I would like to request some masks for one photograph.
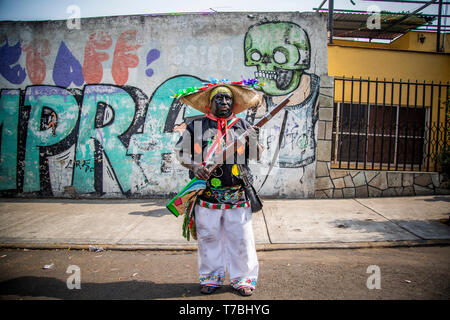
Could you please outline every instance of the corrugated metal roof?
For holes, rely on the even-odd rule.
[[[333,12],[333,37],[346,37],[359,38],[382,39],[392,40],[411,30],[427,24],[434,20],[434,17],[425,15],[417,14],[404,18],[408,14],[388,13],[380,13],[380,29],[369,29],[368,27],[369,18],[373,15],[366,13]]]

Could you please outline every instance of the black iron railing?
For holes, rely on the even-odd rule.
[[[335,81],[333,130],[332,145],[332,167],[346,169],[383,170],[435,171],[435,156],[448,144],[449,100],[449,84],[413,81],[373,80],[369,79],[336,77]]]

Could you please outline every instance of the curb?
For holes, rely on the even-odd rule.
[[[339,249],[358,249],[381,248],[414,247],[443,246],[450,246],[450,239],[438,239],[436,240],[409,240],[387,241],[361,242],[338,242],[316,243],[291,243],[269,244],[256,244],[256,251],[262,251],[293,250],[316,250]],[[138,245],[126,244],[81,244],[59,243],[36,243],[19,242],[15,243],[0,243],[0,249],[19,249],[42,250],[52,250],[56,249],[69,250],[89,250],[90,245],[104,250],[127,251],[197,251],[197,244],[190,245],[188,244],[179,245],[173,244],[142,244]]]

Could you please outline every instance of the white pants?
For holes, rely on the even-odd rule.
[[[259,266],[256,253],[251,217],[252,213],[250,208],[221,209],[210,209],[197,205],[195,209],[195,218],[198,241],[198,261],[200,281],[201,285],[206,285],[219,287],[222,286],[226,270],[228,270],[230,276],[231,286],[236,289],[243,287],[255,288],[257,279]]]

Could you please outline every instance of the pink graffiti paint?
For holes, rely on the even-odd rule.
[[[109,34],[102,31],[98,31],[90,35],[89,39],[85,46],[84,61],[82,69],[83,74],[85,82],[88,84],[100,83],[102,79],[103,75],[103,69],[102,62],[107,60],[110,56],[105,52],[99,52],[96,50],[105,50],[112,46],[112,39]]]
[[[44,81],[46,74],[46,62],[41,58],[50,55],[50,45],[49,40],[45,39],[34,39],[29,43],[23,46],[23,50],[26,54],[26,70],[31,83],[36,85],[40,84]]]
[[[128,76],[129,74],[128,69],[137,67],[139,63],[139,59],[138,56],[130,52],[134,51],[141,47],[141,45],[136,44],[136,30],[129,30],[122,33],[119,37],[116,44],[114,52],[114,56],[112,66],[112,76],[114,80],[117,85],[124,85],[128,80]]]

